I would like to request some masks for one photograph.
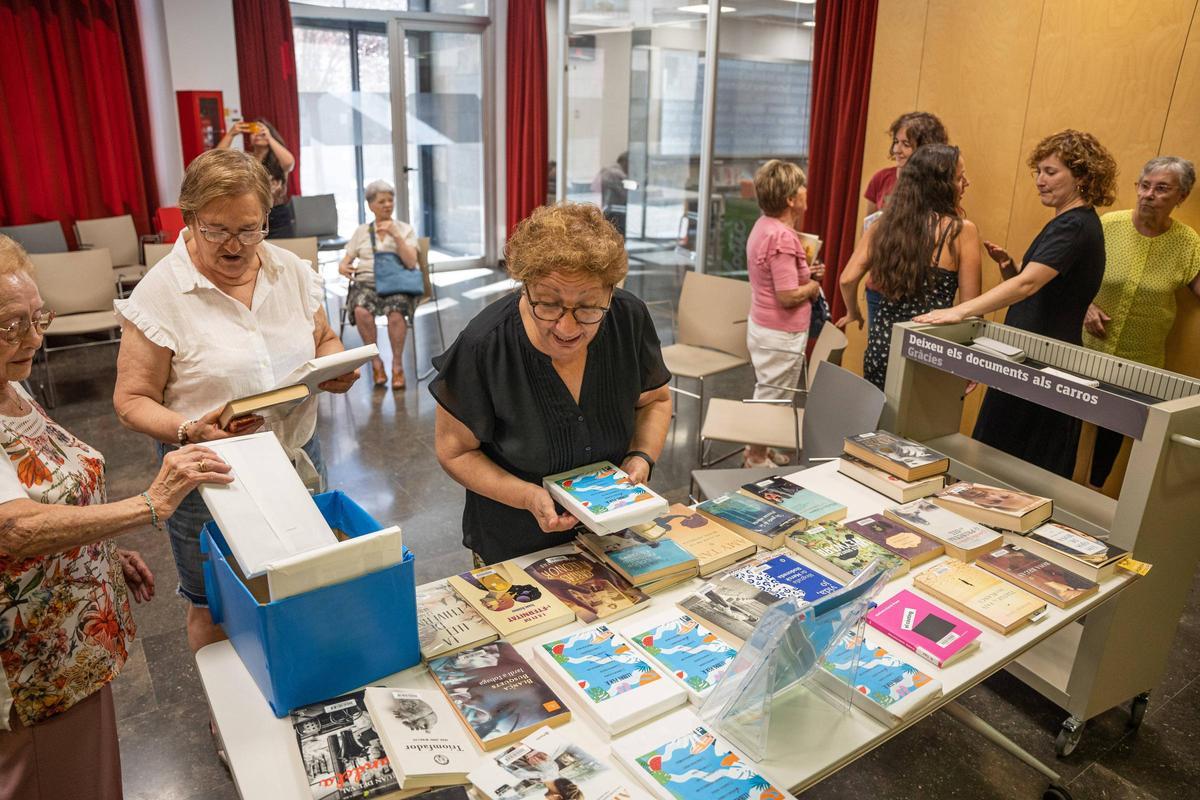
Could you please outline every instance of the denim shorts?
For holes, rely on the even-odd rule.
[[[194,490],[187,495],[166,523],[173,556],[179,579],[177,593],[193,605],[202,608],[208,607],[202,566],[205,560],[200,551],[200,534],[204,525],[213,518],[198,491]],[[321,456],[319,435],[315,433],[304,448],[321,478],[322,487],[327,483],[327,472]],[[160,459],[169,452],[179,447],[159,442],[157,446]]]

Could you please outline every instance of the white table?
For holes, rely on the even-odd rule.
[[[1044,619],[1005,636],[982,627],[979,651],[940,670],[868,626],[867,639],[894,652],[941,681],[944,695],[903,722],[889,728],[856,708],[845,714],[811,693],[798,693],[773,709],[771,747],[758,769],[771,779],[798,792],[822,780],[943,706],[948,712],[1053,779],[1057,777],[952,701],[1039,643],[1061,631],[1070,636],[1069,624],[1108,600],[1132,582],[1134,576],[1121,572],[1104,582],[1096,594],[1065,611],[1049,605]],[[210,645],[197,652],[198,671],[228,757],[233,779],[243,800],[310,800],[311,796],[289,719],[277,719],[228,641]],[[877,513],[894,502],[837,472],[835,462],[804,470],[802,484],[848,506],[847,520]],[[610,740],[577,716],[561,729],[584,749],[600,757],[608,752]],[[674,603],[701,582],[696,580],[654,596],[648,609],[613,623],[614,628],[626,631],[642,615]],[[436,689],[436,685],[423,664],[372,683],[378,685]],[[561,637],[566,632],[584,626],[577,622],[549,634],[519,643],[516,647],[527,659],[539,642]],[[913,584],[909,574],[884,587],[881,599]],[[553,551],[544,551],[517,560],[523,566]]]

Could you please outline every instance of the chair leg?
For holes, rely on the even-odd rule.
[[[704,463],[705,451],[704,443],[702,437],[702,426],[705,409],[704,399],[705,397],[705,386],[704,377],[699,377],[699,390],[697,422],[697,457],[700,464],[703,468]]]
[[[54,388],[53,380],[49,362],[49,352],[43,339],[42,347],[43,365],[45,377],[44,391],[44,395],[46,402],[46,407],[52,409],[56,407],[56,394]]]

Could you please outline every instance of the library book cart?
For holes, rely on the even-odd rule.
[[[1200,555],[1196,521],[1200,513],[1200,380],[1131,362],[990,321],[975,319],[944,326],[901,323],[894,327],[885,390],[887,400],[880,426],[947,454],[957,479],[1027,489],[1054,498],[1054,518],[1126,549],[1153,568],[1119,597],[1064,628],[1008,665],[1005,669],[1068,712],[1054,744],[1060,758],[1073,753],[1087,720],[1130,700],[1130,725],[1140,726],[1152,691],[1160,682]],[[971,380],[1132,437],[1135,441],[1118,501],[959,433],[965,386]],[[971,343],[982,335],[1022,349],[1026,359],[1019,363],[976,349]]]

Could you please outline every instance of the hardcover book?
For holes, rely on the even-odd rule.
[[[867,623],[939,667],[946,667],[978,648],[978,637],[981,631],[953,614],[905,588],[867,613]]]
[[[491,750],[512,743],[544,725],[553,727],[568,722],[571,714],[559,698],[507,641],[499,641],[432,660],[428,665],[432,675],[482,749]]]
[[[638,533],[643,537],[657,539],[664,536],[679,545],[697,560],[700,577],[707,576],[736,562],[754,555],[757,549],[755,545],[738,534],[681,504],[677,503],[671,506],[668,513],[655,518],[650,529]]]
[[[545,557],[524,568],[553,594],[571,609],[582,623],[592,623],[599,619],[615,619],[638,610],[649,602],[649,596],[611,569],[580,552]]]
[[[845,506],[780,476],[775,476],[741,486],[741,491],[752,496],[797,515],[812,525],[844,519],[847,511]]]
[[[636,627],[626,629],[630,640],[667,674],[684,687],[693,703],[700,704],[724,676],[737,653],[736,649],[687,614],[671,612],[664,618],[640,622]]]
[[[664,499],[642,484],[635,484],[625,472],[609,462],[600,462],[544,478],[543,484],[551,496],[590,530],[601,535],[615,532],[631,526],[645,523],[667,510],[668,504]]]
[[[1114,574],[1117,564],[1129,555],[1128,551],[1073,528],[1057,522],[1047,522],[1029,533],[1021,544],[1023,548],[1035,553],[1088,579],[1099,582]]]
[[[975,483],[960,481],[947,487],[931,498],[933,502],[964,517],[986,525],[1012,531],[1027,532],[1051,516],[1053,503],[1051,499],[1004,488]]]
[[[980,554],[999,547],[1003,542],[1002,535],[924,499],[884,510],[885,515],[926,535],[942,544],[947,554],[962,561],[972,561]]]
[[[475,569],[447,579],[449,585],[499,633],[501,637],[514,643],[575,620],[572,611],[552,594],[534,578],[511,561]]]
[[[610,566],[635,586],[641,587],[675,576],[691,577],[697,574],[698,564],[693,556],[669,538],[649,540],[630,530],[623,530],[607,536],[600,536],[591,532],[581,532],[576,539],[579,546]]]
[[[946,456],[919,443],[885,431],[875,431],[848,437],[844,443],[844,451],[855,457],[906,481],[915,481],[946,472],[949,468],[949,460]]]
[[[941,683],[883,648],[868,642],[863,636],[852,633],[835,642],[820,661],[823,671],[816,674],[830,676],[841,686],[849,683],[853,689],[853,703],[886,725],[895,724],[942,695]]]
[[[1095,593],[1098,589],[1098,584],[1070,571],[1035,554],[1010,543],[999,549],[980,555],[976,563],[980,567],[1060,608],[1065,608]]]
[[[908,572],[908,564],[889,550],[837,523],[827,523],[789,534],[786,543],[789,548],[810,559],[834,577],[845,582],[849,582],[876,559],[881,561],[885,569],[892,570],[892,579]]]
[[[916,481],[906,481],[849,454],[844,454],[839,460],[839,472],[880,493],[899,503],[904,503],[933,494],[945,486],[945,474],[939,474]]]
[[[943,545],[892,519],[881,514],[875,514],[845,523],[847,527],[862,536],[886,548],[893,553],[908,562],[911,569],[943,554],[945,550]]]
[[[805,526],[805,521],[797,515],[736,491],[698,504],[696,510],[719,524],[728,528],[757,545],[769,549],[776,549],[782,545],[788,532]]]
[[[467,775],[479,760],[474,747],[445,697],[439,691],[372,687],[365,689],[365,703],[380,735],[385,752],[403,790],[468,784]]]
[[[597,726],[611,735],[618,734],[646,720],[687,702],[686,691],[668,679],[623,637],[601,624],[540,645],[535,651],[535,658],[545,665],[548,673],[576,700],[574,708],[583,710]]]
[[[296,736],[301,758],[314,800],[352,800],[380,796],[399,789],[399,784],[364,701],[364,691],[359,690],[323,702],[301,706],[291,712],[290,719]]]
[[[464,600],[451,588],[446,579],[418,588],[416,596],[418,631],[422,656],[425,660],[450,654],[498,639],[498,633]]]
[[[564,800],[568,798],[579,800],[632,800],[633,795],[628,787],[631,782],[618,772],[568,739],[563,731],[542,728],[510,747],[481,763],[469,776],[471,782],[488,800]]]
[[[1045,610],[1046,603],[1000,578],[974,565],[954,560],[950,560],[930,567],[913,578],[914,585],[996,631],[1005,634],[1017,629]]]

